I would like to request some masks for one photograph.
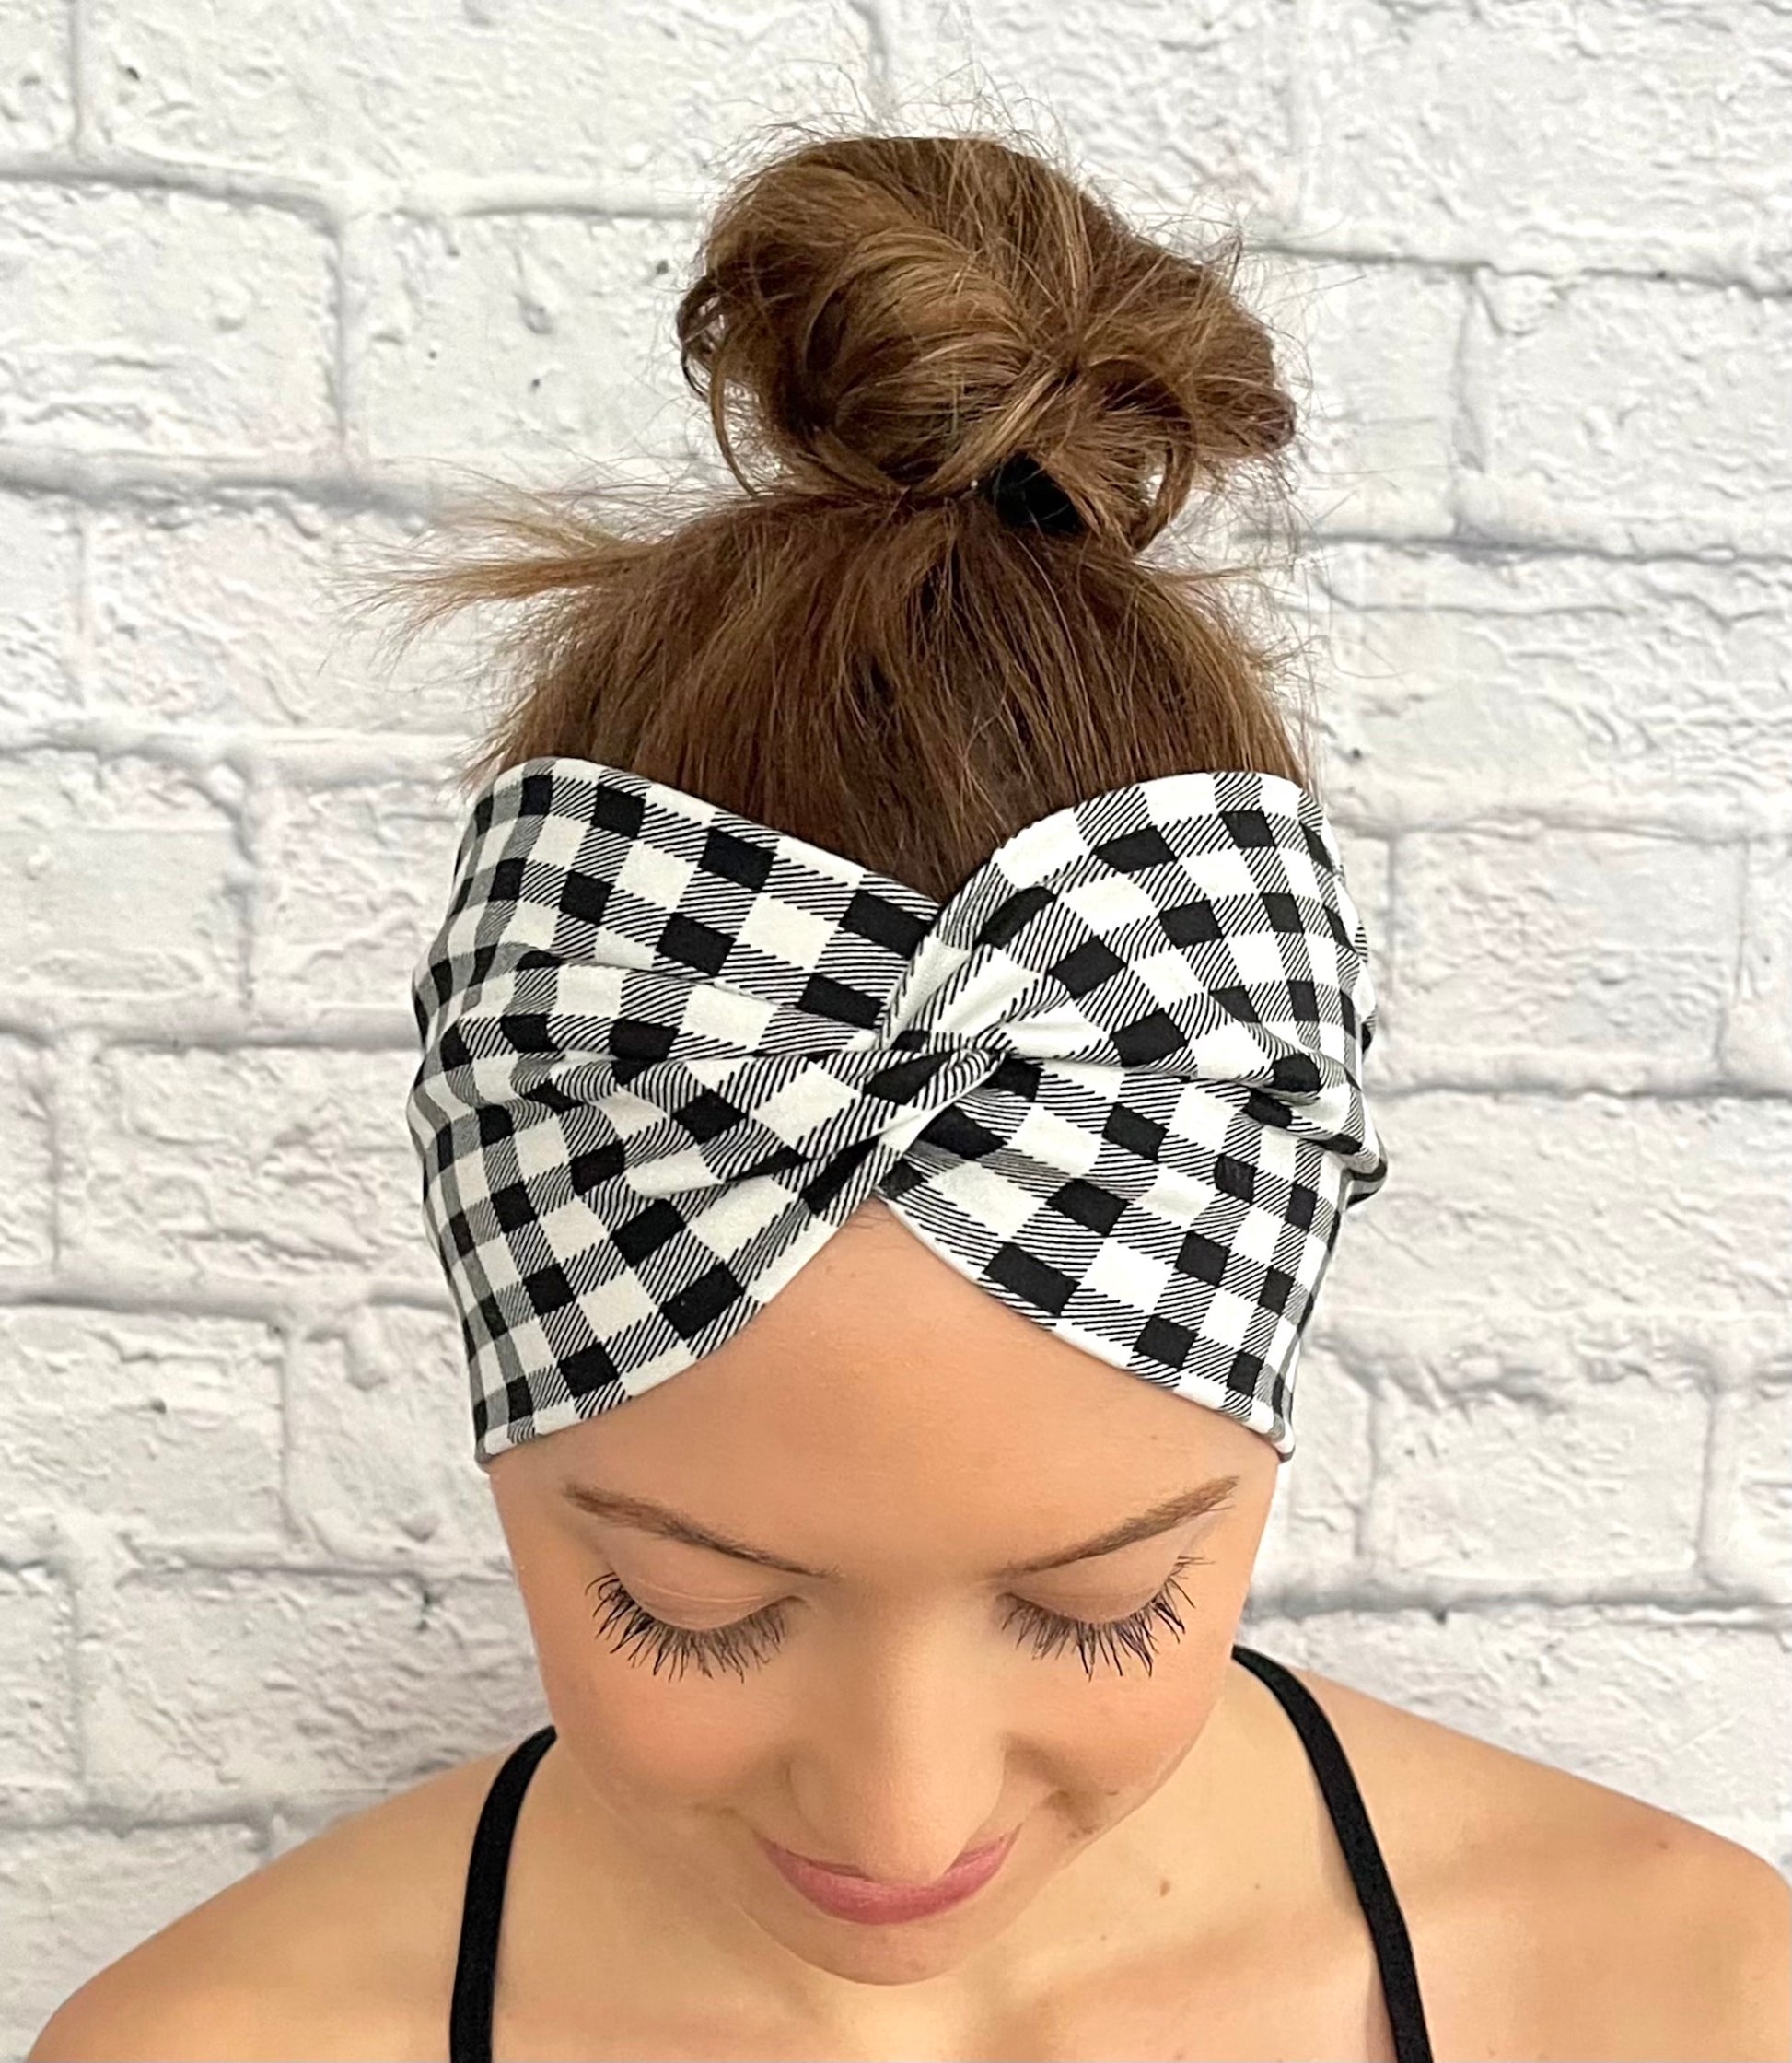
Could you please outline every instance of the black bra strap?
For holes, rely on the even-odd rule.
[[[1234,1645],[1232,1657],[1252,1672],[1278,1698],[1301,1736],[1334,1824],[1372,1938],[1393,2037],[1396,2063],[1432,2063],[1432,2052],[1408,1929],[1353,1771],[1329,1718],[1304,1684],[1285,1665],[1248,1647]]]
[[[549,1723],[514,1747],[489,1786],[477,1825],[469,1861],[450,2015],[449,2046],[450,2063],[492,2063],[491,2038],[499,1937],[510,1851],[522,1798],[538,1763],[555,1738],[555,1729]]]

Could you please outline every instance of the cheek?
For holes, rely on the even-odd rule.
[[[664,1672],[656,1683],[649,1669],[634,1670],[618,1657],[604,1656],[603,1665],[566,1686],[568,1727],[577,1726],[581,1759],[589,1766],[607,1764],[618,1783],[662,1801],[698,1804],[741,1791],[777,1746],[778,1732],[762,1723],[762,1702],[727,1675],[706,1684],[689,1668],[682,1679],[669,1681]]]
[[[1231,1635],[1227,1628],[1195,1625],[1176,1643],[1160,1651],[1148,1678],[1133,1672],[1121,1684],[1097,1675],[1094,1684],[1085,1684],[1081,1669],[1064,1696],[1067,1703],[1080,1696],[1100,1705],[1100,1718],[1091,1709],[1083,1725],[1088,1766],[1100,1764],[1128,1772],[1128,1779],[1178,1759],[1204,1729],[1222,1696],[1231,1654]]]
[[[1091,1681],[1075,1657],[1041,1666],[1053,1672],[1051,1690],[1031,1703],[1027,1719],[1035,1749],[1054,1760],[1065,1787],[1121,1803],[1135,1803],[1167,1778],[1205,1729],[1224,1691],[1230,1653],[1229,1628],[1202,1628],[1196,1621],[1181,1640],[1160,1649],[1149,1678],[1130,1662],[1127,1677],[1119,1679],[1099,1660]]]
[[[568,1581],[571,1605],[530,1603],[529,1614],[549,1713],[581,1765],[609,1789],[660,1803],[700,1803],[738,1791],[777,1742],[774,1702],[725,1671],[706,1680],[691,1662],[678,1675],[664,1662],[656,1677],[650,1660],[635,1664],[611,1648],[614,1634],[601,1632],[595,1595],[588,1602],[579,1585],[602,1568],[580,1561],[587,1573]]]

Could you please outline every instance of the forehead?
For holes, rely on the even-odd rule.
[[[911,1543],[917,1534],[974,1535],[1000,1559],[1061,1542],[1066,1519],[1089,1530],[1215,1474],[1274,1475],[1274,1451],[1250,1428],[1088,1354],[1006,1306],[937,1254],[891,1213],[879,1208],[853,1218],[724,1346],[618,1409],[537,1443],[542,1486],[573,1474],[667,1501],[746,1534],[826,1560],[851,1539]]]
[[[1181,1429],[1192,1408],[1139,1378],[1101,1362],[1007,1306],[936,1253],[892,1213],[881,1211],[852,1219],[722,1348],[664,1385],[668,1405],[744,1428],[763,1427],[812,1451],[908,1452],[945,1433],[965,1452],[1052,1460],[1053,1448],[1105,1433],[1104,1444],[1128,1448],[1167,1427]]]

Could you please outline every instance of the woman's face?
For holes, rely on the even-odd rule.
[[[879,1203],[859,1214],[723,1348],[611,1414],[498,1455],[490,1471],[561,1744],[643,1886],[744,1971],[771,1940],[803,1965],[856,1984],[914,1984],[968,1965],[1083,1849],[1158,1792],[1201,1735],[1218,1699],[1275,1481],[1276,1455],[1262,1436],[1063,1343],[963,1279]],[[879,1880],[923,1884],[944,1875],[962,1853],[1019,1830],[1002,1871],[970,1901],[925,1919],[867,1925],[831,1917],[784,1879],[758,1839]],[[597,1514],[565,1494],[573,1486],[655,1501],[711,1531],[818,1573],[793,1575]],[[1132,1544],[1054,1570],[1001,1573],[1076,1547],[1218,1479],[1209,1509]],[[1078,1640],[1054,1620],[1119,1621],[1143,1614],[1131,1634]],[[1183,1631],[1149,1607],[1162,1593]],[[655,1637],[639,1613],[681,1631]]]

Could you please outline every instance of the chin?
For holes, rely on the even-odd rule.
[[[814,1910],[805,1918],[781,1908],[774,1922],[763,1905],[755,1907],[754,1918],[785,1951],[815,1968],[849,1983],[881,1987],[913,1986],[949,1976],[980,1955],[1031,1902],[1034,1887],[1012,1889],[1000,1905],[983,1897],[931,1918],[889,1926],[848,1924]]]

